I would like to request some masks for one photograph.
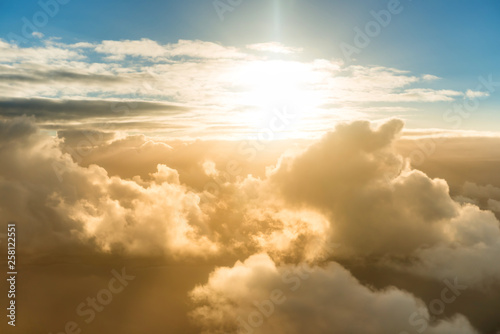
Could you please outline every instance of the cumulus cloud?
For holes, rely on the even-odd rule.
[[[461,281],[474,286],[482,288],[498,284],[500,277],[500,270],[497,264],[500,251],[500,234],[499,223],[492,212],[480,210],[476,205],[465,205],[460,215],[450,221],[447,230],[449,234],[449,243],[440,243],[428,248],[417,250],[417,256],[421,260],[410,269],[421,275],[443,279],[447,277],[460,277]]]
[[[238,262],[232,267],[217,268],[210,276],[206,284],[196,287],[191,293],[191,297],[197,308],[192,312],[192,316],[202,329],[202,333],[332,333],[403,333],[426,330],[426,333],[477,333],[462,315],[457,315],[450,319],[429,324],[429,312],[423,303],[409,293],[392,288],[378,291],[361,285],[347,270],[335,263],[330,263],[325,268],[316,267],[285,265],[276,265],[265,253],[252,256],[243,262]]]
[[[122,257],[162,258],[174,261],[214,261],[208,271],[218,267],[204,284],[193,290],[191,297],[197,306],[192,314],[196,322],[208,333],[237,331],[242,319],[251,326],[248,318],[256,309],[252,301],[268,300],[274,290],[289,291],[295,284],[281,281],[284,274],[306,268],[307,280],[299,277],[300,289],[290,292],[269,318],[263,316],[262,331],[304,332],[313,323],[312,332],[323,333],[334,328],[343,333],[353,328],[361,332],[413,331],[415,327],[408,318],[420,309],[419,319],[429,317],[429,312],[415,296],[421,285],[409,284],[404,291],[395,288],[373,289],[366,280],[360,283],[347,270],[350,263],[359,263],[388,283],[390,273],[398,272],[417,280],[426,288],[447,279],[457,278],[468,287],[477,302],[487,298],[480,292],[499,284],[500,274],[496,265],[500,248],[499,222],[487,206],[494,208],[499,195],[497,187],[468,183],[461,190],[461,197],[475,199],[477,205],[455,200],[446,181],[412,168],[410,161],[398,152],[403,122],[395,119],[375,124],[365,121],[341,124],[318,140],[274,142],[267,145],[257,142],[165,141],[103,129],[80,127],[60,129],[55,138],[40,130],[32,116],[0,120],[0,160],[9,162],[0,166],[0,209],[5,221],[16,221],[26,243],[23,250],[35,264],[40,253],[45,257],[107,255]],[[430,319],[428,331],[435,333],[475,333],[465,316],[477,327],[490,329],[495,326],[495,317],[481,318],[471,309],[461,316],[450,310],[441,320]],[[230,268],[223,267],[236,259],[249,259]],[[352,322],[338,320],[340,308]],[[452,139],[449,154],[457,143]],[[366,322],[356,321],[361,316]]]
[[[6,187],[15,187],[19,193],[29,194],[28,185],[37,191],[28,196],[39,202],[41,198],[50,198],[49,203],[41,202],[71,238],[78,238],[104,251],[144,252],[148,254],[191,251],[214,253],[222,247],[247,254],[262,250],[292,261],[317,261],[326,257],[341,259],[357,258],[404,259],[410,263],[401,267],[439,279],[448,275],[462,275],[465,282],[479,286],[484,282],[498,280],[499,272],[489,269],[495,256],[500,238],[497,221],[494,215],[473,205],[460,203],[451,198],[446,180],[429,178],[425,173],[411,168],[406,160],[395,151],[394,143],[404,124],[395,118],[376,127],[365,120],[341,125],[318,141],[297,151],[285,154],[278,160],[279,150],[268,160],[276,164],[266,168],[266,163],[255,162],[253,167],[233,167],[227,170],[241,170],[232,175],[223,170],[229,161],[213,156],[223,146],[212,143],[184,145],[155,142],[140,136],[125,137],[108,132],[98,132],[86,129],[59,132],[60,141],[40,133],[29,118],[1,122],[2,137],[17,139],[3,142],[2,158],[12,163],[3,167]],[[495,188],[479,188],[494,208]],[[465,275],[468,262],[479,264],[481,269],[475,276]],[[17,209],[26,205],[19,203],[5,207],[11,219],[16,219]],[[28,178],[23,178],[23,172],[36,166],[37,172]],[[471,260],[461,255],[461,250],[471,253]],[[474,256],[483,257],[483,262],[473,261]],[[246,166],[243,157],[238,166]],[[440,266],[445,261],[450,266]],[[54,233],[49,227],[45,232]]]
[[[18,222],[27,244],[25,251],[36,252],[42,249],[57,249],[77,245],[89,247],[94,250],[108,252],[114,251],[136,254],[154,254],[175,255],[180,253],[207,254],[217,251],[217,246],[207,238],[211,235],[206,229],[206,217],[199,207],[199,196],[180,184],[177,171],[160,164],[148,183],[137,177],[134,181],[108,176],[106,170],[94,164],[86,168],[75,163],[68,154],[63,154],[54,139],[39,132],[29,118],[0,122],[0,137],[8,137],[10,141],[2,142],[0,153],[1,160],[10,162],[0,167],[1,191],[8,200],[2,202],[1,209],[6,220]]]
[[[312,206],[320,209],[330,216],[331,227],[330,236],[335,242],[347,245],[346,251],[364,255],[394,253],[407,254],[424,244],[439,240],[439,222],[455,216],[458,208],[448,195],[447,184],[441,180],[431,180],[424,173],[405,169],[404,162],[390,147],[391,143],[402,128],[402,121],[392,120],[376,130],[371,129],[369,122],[357,122],[347,126],[342,126],[312,146],[303,154],[296,158],[283,160],[271,176],[271,180],[280,188],[283,196],[293,203]],[[396,235],[409,237],[402,239],[394,239]]]
[[[341,126],[297,156],[282,159],[274,170],[269,172],[269,182],[275,185],[290,204],[316,208],[329,217],[328,239],[331,243],[343,245],[336,253],[337,258],[359,256],[371,258],[404,257],[411,259],[409,267],[428,276],[440,279],[457,276],[469,284],[478,287],[491,282],[498,282],[500,276],[494,264],[500,240],[499,222],[492,213],[469,204],[460,204],[451,198],[447,183],[441,179],[432,179],[422,172],[412,169],[395,151],[392,144],[402,127],[402,121],[392,120],[374,129],[366,122],[357,122]],[[496,192],[493,187],[485,187],[482,191]],[[476,271],[471,267],[475,263]]]

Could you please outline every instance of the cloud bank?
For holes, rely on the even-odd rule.
[[[411,166],[411,161],[396,150],[404,123],[396,118],[377,125],[364,121],[343,123],[317,141],[276,143],[254,154],[234,154],[241,143],[163,141],[120,133],[73,129],[59,132],[55,138],[41,130],[33,118],[21,117],[0,121],[0,160],[8,162],[0,166],[1,213],[6,221],[17,221],[24,242],[23,251],[26,263],[35,265],[48,259],[80,258],[162,259],[177,266],[185,261],[208,265],[195,286],[184,287],[185,298],[178,303],[192,303],[190,328],[200,328],[207,333],[281,332],[285,333],[367,332],[413,332],[425,324],[428,333],[487,333],[499,325],[496,317],[480,315],[466,306],[468,299],[495,307],[485,292],[497,291],[500,275],[497,264],[500,247],[499,222],[493,212],[484,207],[484,203],[494,208],[499,198],[495,186],[466,184],[461,199],[453,196],[445,179],[433,178]],[[428,289],[447,280],[460,282],[468,291],[443,313],[434,313],[424,300]],[[370,271],[387,273],[382,282],[389,282],[392,275],[406,275],[421,283],[402,287],[389,284],[380,288],[372,287],[370,281],[357,279],[350,269],[354,262]],[[273,302],[272,316],[264,313],[271,312],[268,300]]]

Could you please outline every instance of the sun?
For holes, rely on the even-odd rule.
[[[263,127],[267,126],[269,121],[278,112],[292,112],[296,114],[293,124],[288,124],[286,128],[279,130],[280,134],[275,137],[289,137],[291,133],[299,131],[297,125],[308,113],[312,113],[318,101],[317,95],[313,88],[315,72],[303,63],[280,60],[267,60],[265,61],[255,61],[245,65],[239,69],[236,78],[238,86],[242,88],[238,99],[240,105],[248,106],[248,111],[244,113],[244,119],[248,125],[257,131]]]
[[[301,86],[305,86],[307,79],[307,75],[306,70],[302,64],[294,62],[277,60],[271,61],[256,61],[246,65],[239,71],[239,83],[246,87],[247,91],[244,95],[245,100],[249,105],[262,106],[267,106],[279,103],[286,103],[292,99],[296,98],[297,94],[301,92]]]

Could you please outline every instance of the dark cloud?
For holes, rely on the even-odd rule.
[[[15,82],[34,83],[38,84],[42,83],[47,84],[53,82],[71,83],[76,82],[82,84],[94,84],[98,83],[105,84],[112,84],[128,82],[128,80],[119,76],[107,74],[81,73],[63,70],[54,70],[46,71],[34,70],[27,73],[20,72],[18,73],[0,73],[0,80],[3,82]]]
[[[33,121],[33,120],[26,117],[15,118],[15,119],[11,121],[5,120],[0,120],[0,145],[4,145],[10,142],[15,141],[21,138],[26,137],[34,133],[38,130]]]
[[[30,99],[14,98],[0,100],[0,115],[4,117],[14,117],[23,115],[34,116],[39,120],[44,121],[67,120],[82,120],[100,117],[109,118],[115,118],[137,116],[147,113],[148,116],[154,117],[154,115],[168,115],[181,113],[188,110],[184,107],[166,103],[154,102],[121,101],[91,100],[68,100],[46,99],[34,98]]]
[[[57,132],[57,136],[64,139],[65,144],[73,147],[80,146],[91,147],[104,144],[113,140],[116,134],[113,132],[105,132],[96,130],[88,129],[75,129],[71,130],[63,130]]]

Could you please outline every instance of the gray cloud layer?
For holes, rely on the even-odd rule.
[[[23,99],[17,98],[15,99],[6,99],[0,100],[0,115],[7,117],[13,117],[21,115],[33,116],[42,121],[78,120],[82,120],[101,117],[110,120],[121,117],[163,115],[170,115],[186,111],[186,108],[166,103],[154,102],[126,101],[114,100],[109,101],[103,100],[67,100],[45,99]]]

